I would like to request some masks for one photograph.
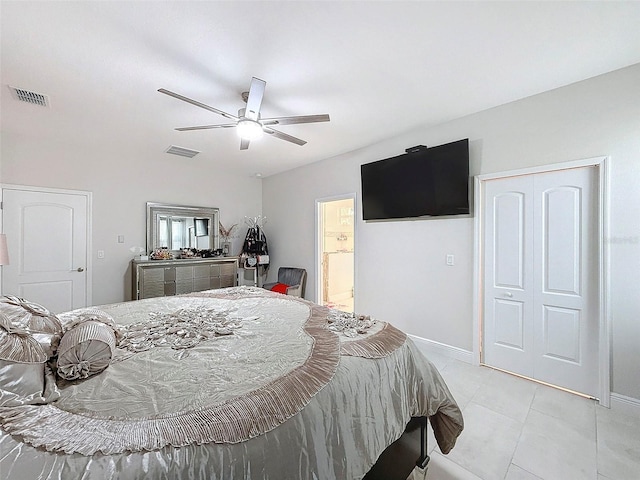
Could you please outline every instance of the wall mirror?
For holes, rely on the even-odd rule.
[[[200,250],[219,249],[219,209],[215,208],[171,205],[147,202],[147,252],[151,252],[156,249],[165,248],[175,251],[185,248],[194,248]]]

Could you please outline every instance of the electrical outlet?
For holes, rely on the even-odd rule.
[[[105,258],[105,254],[104,250],[98,250],[97,253],[97,258],[99,259],[103,259]]]
[[[125,238],[124,235],[118,235],[117,239],[118,243],[123,243],[125,242]]]
[[[446,265],[450,266],[454,266],[454,255],[452,254],[447,254],[446,257]]]

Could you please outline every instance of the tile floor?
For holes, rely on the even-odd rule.
[[[429,435],[430,462],[426,477],[413,473],[411,479],[443,480],[640,480],[640,415],[635,417],[601,407],[596,402],[485,367],[477,367],[432,353],[425,354],[438,368],[463,412],[466,426],[453,450],[447,455],[441,455],[431,431]]]

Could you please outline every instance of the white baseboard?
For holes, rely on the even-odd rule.
[[[416,345],[427,353],[432,352],[446,357],[473,364],[473,352],[439,342],[423,338],[409,333],[408,336]],[[640,399],[635,398],[612,392],[610,398],[610,405],[611,409],[627,415],[640,416]]]
[[[449,345],[417,336],[408,334],[412,341],[419,347],[423,349],[427,352],[431,352],[467,363],[472,364],[473,362],[473,352]]]
[[[622,413],[629,415],[636,416],[640,416],[640,399],[635,398],[612,392],[610,398],[610,406],[612,410],[620,411]]]

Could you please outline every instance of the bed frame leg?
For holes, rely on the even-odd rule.
[[[427,468],[430,458],[427,453],[428,449],[427,444],[427,417],[420,417],[421,439],[421,453],[416,465],[423,470]]]

